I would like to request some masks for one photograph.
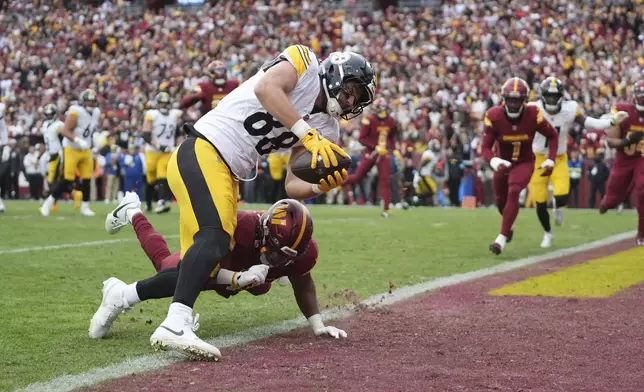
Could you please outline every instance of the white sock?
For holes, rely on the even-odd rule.
[[[498,243],[503,249],[506,244],[507,237],[501,234],[499,234],[495,241],[497,243]]]
[[[192,315],[193,309],[181,303],[175,302],[174,302],[169,306],[168,318],[179,316],[182,320],[186,317],[192,317]]]
[[[50,194],[46,200],[45,203],[49,203],[47,204],[52,205],[56,202],[55,201],[54,197]]]
[[[141,302],[136,287],[138,282],[134,282],[134,283],[127,285],[124,290],[124,297],[126,301],[130,307],[140,302]]]
[[[142,213],[142,211],[138,208],[134,209],[128,209],[126,212],[126,218],[129,223],[132,224],[132,220],[135,215]]]
[[[84,202],[84,200],[81,204],[81,208],[84,209],[89,209],[89,202]]]

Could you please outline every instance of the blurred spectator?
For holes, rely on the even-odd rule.
[[[570,196],[569,200],[570,200],[569,206],[572,208],[578,208],[579,204],[579,184],[582,176],[583,170],[583,163],[579,155],[579,151],[575,150],[572,150],[569,158],[568,165],[570,176],[570,190],[569,194]],[[591,207],[595,206],[591,203]]]
[[[610,173],[609,169],[604,161],[604,155],[600,153],[595,156],[594,163],[588,169],[591,188],[589,202],[590,208],[596,208],[596,195],[599,191],[601,201],[605,194],[605,185]]]
[[[41,145],[37,144],[36,146],[30,146],[28,152],[23,159],[24,170],[26,178],[29,184],[29,194],[31,199],[38,200],[42,198],[43,187],[44,179],[41,173],[40,168]]]
[[[131,143],[128,148],[121,156],[119,164],[121,170],[121,174],[124,181],[124,190],[136,192],[140,198],[143,198],[144,166],[144,160],[139,153],[138,147]]]

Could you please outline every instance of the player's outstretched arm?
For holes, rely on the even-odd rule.
[[[317,298],[315,283],[310,272],[300,276],[288,276],[293,288],[295,298],[300,309],[309,322],[313,331],[316,336],[328,336],[336,338],[347,338],[347,332],[332,326],[325,326],[319,311],[319,306]]]
[[[291,129],[301,117],[290,102],[287,95],[295,88],[298,81],[298,75],[295,67],[285,60],[268,69],[256,85],[254,91],[257,98],[265,109],[277,120],[287,128]],[[301,135],[295,132],[296,136],[302,138],[306,132],[306,128]]]

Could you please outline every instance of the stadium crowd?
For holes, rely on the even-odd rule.
[[[11,172],[2,187],[1,197],[20,197],[20,178],[29,179],[32,198],[40,199],[45,164],[37,166],[44,151],[40,132],[45,104],[55,103],[61,115],[85,87],[97,91],[102,115],[99,131],[94,134],[95,198],[110,201],[123,186],[118,177],[137,174],[144,181],[145,164],[135,166],[139,172],[125,173],[126,166],[131,169],[143,143],[140,133],[145,109],[154,106],[154,98],[159,91],[168,91],[175,106],[196,87],[208,63],[216,58],[225,62],[229,79],[246,80],[264,63],[290,44],[306,44],[322,58],[336,50],[360,51],[377,69],[378,95],[384,97],[400,129],[399,154],[395,154],[392,189],[406,189],[401,196],[415,203],[414,172],[430,142],[440,160],[441,174],[436,177],[440,192],[428,202],[459,205],[464,195],[476,195],[479,205],[492,205],[491,170],[479,157],[483,115],[487,108],[500,102],[499,87],[510,76],[520,76],[532,86],[532,99],[538,99],[535,89],[546,76],[555,75],[565,83],[568,97],[581,103],[588,114],[599,118],[617,101],[630,99],[627,87],[644,74],[644,3],[637,1],[612,6],[600,1],[443,1],[440,7],[417,10],[388,9],[365,12],[324,0],[217,1],[215,5],[167,9],[157,14],[124,1],[106,2],[97,8],[79,7],[73,2],[43,1],[10,3],[0,15],[0,96],[7,108],[5,119],[10,135]],[[568,143],[576,186],[584,178],[601,194],[612,152],[604,147],[601,133],[575,128]],[[282,197],[286,156],[271,156],[260,164],[255,182],[242,183],[242,199],[251,202],[272,202]],[[362,147],[357,141],[361,118],[343,123],[343,144],[357,162]],[[375,177],[371,172],[355,191],[359,202],[377,203]],[[317,202],[344,202],[344,193],[338,190]],[[184,121],[195,121],[201,113],[195,105],[184,113]],[[573,197],[573,207],[587,203]],[[393,204],[402,202],[394,191]]]

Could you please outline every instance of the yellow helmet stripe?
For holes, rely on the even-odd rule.
[[[300,231],[297,238],[292,247],[292,248],[296,250],[302,239],[305,231],[307,220],[307,215],[304,211],[303,215],[303,219]]]

